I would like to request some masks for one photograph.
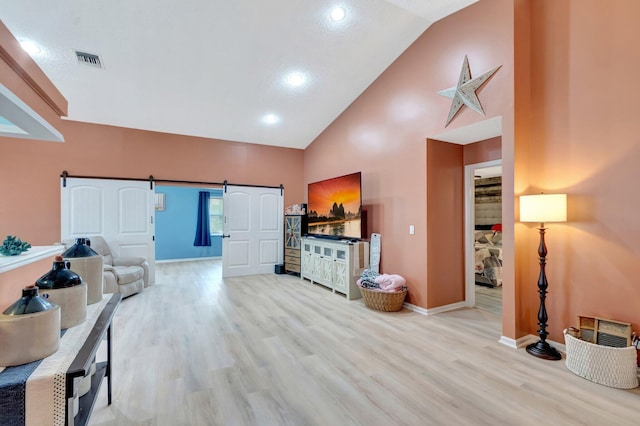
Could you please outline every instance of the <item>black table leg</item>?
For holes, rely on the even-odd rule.
[[[112,399],[112,388],[111,365],[111,353],[112,355],[111,346],[111,324],[107,329],[107,360],[106,371],[105,375],[107,376],[108,396],[108,405],[111,405]]]

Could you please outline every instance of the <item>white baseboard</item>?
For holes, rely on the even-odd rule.
[[[404,307],[417,313],[425,315],[429,315],[428,314],[427,310],[421,307],[405,302],[403,303],[403,307]]]
[[[532,335],[528,335],[515,339],[509,338],[505,336],[501,336],[498,342],[514,349],[516,349],[524,347],[531,343],[535,342],[538,339]]]
[[[539,340],[539,337],[531,334],[515,339],[509,338],[505,336],[500,336],[499,343],[500,343],[515,349],[523,348],[532,343],[534,343]],[[547,339],[548,343],[562,353],[566,353],[566,349],[564,344]]]
[[[517,349],[518,347],[517,341],[515,339],[509,338],[505,336],[501,336],[498,342],[513,349]]]
[[[161,263],[172,263],[185,262],[196,261],[213,260],[222,259],[222,257],[199,257],[197,258],[190,258],[176,259],[156,260],[155,262],[156,264]]]
[[[453,304],[427,309],[405,302],[403,306],[415,312],[425,315],[431,315],[449,311],[457,309],[466,307],[466,302],[458,302]]]

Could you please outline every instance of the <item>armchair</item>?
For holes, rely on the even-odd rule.
[[[124,297],[140,292],[149,285],[149,266],[147,260],[142,257],[121,257],[113,256],[109,246],[102,236],[90,236],[91,246],[92,249],[103,256],[103,284],[105,293],[122,293]]]

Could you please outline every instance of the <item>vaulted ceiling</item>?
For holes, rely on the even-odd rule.
[[[339,115],[414,41],[433,23],[478,0],[186,0],[68,0],[63,2],[47,0],[2,0],[0,18],[18,40],[36,44],[41,52],[30,54],[70,103],[68,119],[79,121],[187,135],[304,149]],[[344,17],[332,16],[338,6],[342,8]]]

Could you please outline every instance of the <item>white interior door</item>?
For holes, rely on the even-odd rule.
[[[223,206],[225,219],[223,245],[223,277],[261,274],[274,272],[274,265],[283,261],[283,238],[284,204],[282,190],[278,188],[244,187],[228,185],[223,195]]]
[[[66,186],[61,183],[61,239],[65,240],[94,235],[102,235],[108,243],[115,256],[138,256],[145,257],[149,263],[150,283],[155,282],[155,246],[154,242],[155,200],[154,192],[150,187],[149,182],[99,179],[66,178]]]

